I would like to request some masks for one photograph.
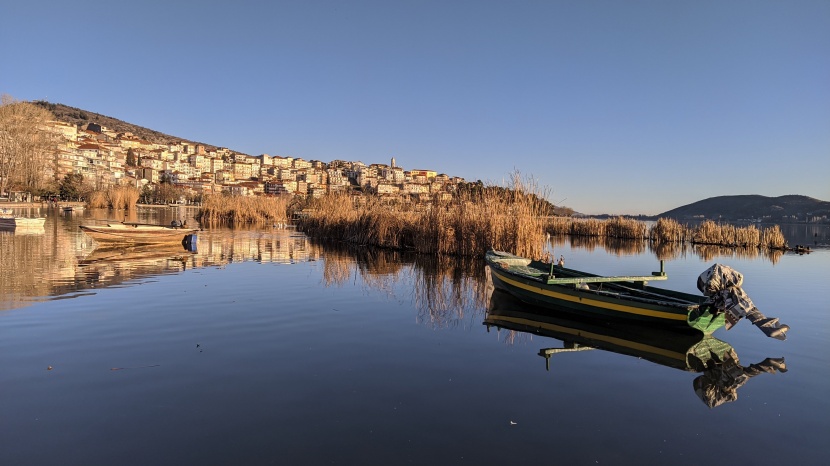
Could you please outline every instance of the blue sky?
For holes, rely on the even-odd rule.
[[[255,155],[264,153],[327,161],[341,159],[386,164],[393,156],[404,169],[419,168],[499,184],[515,171],[534,179],[552,201],[589,214],[655,214],[712,196],[740,194],[801,194],[830,201],[830,1],[672,1],[311,1],[25,1],[0,0],[0,92],[22,100],[44,99],[97,112],[174,135]]]

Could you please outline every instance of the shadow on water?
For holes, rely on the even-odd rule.
[[[694,392],[706,406],[712,408],[737,399],[738,389],[747,383],[749,379],[763,373],[787,372],[784,358],[767,358],[760,362],[746,366],[741,365],[736,351],[730,344],[716,338],[699,333],[679,332],[662,328],[592,319],[581,319],[574,315],[560,310],[531,306],[516,299],[502,290],[493,289],[489,297],[486,316],[483,322],[489,332],[491,328],[507,332],[503,339],[510,344],[521,338],[522,334],[544,337],[561,341],[561,346],[552,348],[546,347],[540,349],[538,355],[544,358],[547,371],[563,354],[595,350],[606,351],[642,359],[667,367],[700,374],[691,382]]]

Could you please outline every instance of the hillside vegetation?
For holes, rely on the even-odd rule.
[[[830,216],[830,202],[824,201],[801,195],[788,195],[776,197],[770,197],[758,195],[734,195],[732,196],[719,196],[706,199],[661,213],[656,217],[670,218],[682,221],[702,218],[726,220],[754,220],[773,221],[806,220],[817,217]]]
[[[54,114],[56,120],[73,124],[82,128],[86,128],[89,123],[95,123],[106,127],[118,132],[130,132],[140,138],[150,142],[162,144],[174,141],[184,141],[203,145],[208,149],[214,149],[218,146],[216,146],[171,135],[126,122],[116,118],[58,103],[52,103],[44,101],[36,101],[32,103],[48,110]]]

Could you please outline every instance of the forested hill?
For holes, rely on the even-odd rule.
[[[208,149],[215,149],[216,146],[176,136],[170,135],[123,121],[116,118],[77,108],[58,103],[52,103],[44,101],[31,102],[48,110],[54,114],[56,120],[73,124],[82,128],[86,128],[89,123],[95,123],[106,127],[118,132],[130,132],[140,138],[153,143],[167,143],[175,141],[184,141],[203,145]]]
[[[671,218],[681,220],[701,219],[742,220],[757,219],[769,221],[805,220],[811,218],[826,216],[830,218],[830,202],[824,201],[801,195],[788,195],[776,197],[769,197],[758,195],[735,195],[713,197],[667,211],[656,217]]]

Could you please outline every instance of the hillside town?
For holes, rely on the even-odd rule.
[[[129,132],[117,132],[99,124],[90,123],[83,127],[60,121],[51,121],[45,126],[56,138],[55,163],[42,174],[58,181],[68,174],[81,174],[91,189],[100,190],[117,185],[130,185],[140,189],[161,183],[169,183],[182,189],[183,197],[189,200],[196,199],[207,193],[227,193],[246,196],[261,195],[291,195],[319,197],[325,194],[350,192],[370,194],[417,203],[451,200],[462,178],[450,176],[426,169],[405,169],[397,165],[394,158],[387,164],[334,160],[327,163],[295,157],[263,154],[255,156],[241,154],[225,148],[216,148],[181,140],[159,143],[146,141]]]

